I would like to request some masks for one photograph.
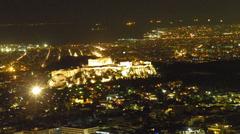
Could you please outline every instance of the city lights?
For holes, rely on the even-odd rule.
[[[135,25],[137,23],[134,21],[129,21],[128,23],[127,21],[125,25],[129,27],[131,27]]]
[[[36,96],[37,96],[41,93],[43,88],[39,86],[34,86],[33,88],[32,86],[31,93]]]
[[[240,96],[238,92],[220,92],[213,89],[206,89],[195,83],[189,83],[192,85],[186,85],[176,73],[182,75],[181,66],[176,66],[175,62],[184,63],[186,67],[187,76],[196,74],[187,74],[192,71],[188,66],[196,63],[216,61],[216,58],[227,59],[229,55],[239,56],[239,47],[240,41],[233,39],[238,30],[239,25],[232,25],[221,28],[212,26],[192,26],[175,28],[155,29],[148,33],[144,40],[126,40],[115,43],[95,43],[83,45],[76,44],[56,47],[50,46],[46,48],[42,45],[38,47],[23,47],[27,50],[26,52],[12,53],[6,63],[1,65],[0,69],[6,76],[0,86],[4,89],[8,89],[6,96],[7,103],[9,103],[9,107],[3,107],[8,111],[16,112],[18,116],[32,118],[37,115],[29,113],[33,106],[40,106],[34,109],[39,117],[51,117],[60,113],[64,115],[72,112],[84,110],[98,111],[100,115],[103,113],[114,111],[123,112],[130,113],[145,111],[146,107],[150,111],[149,115],[153,122],[166,122],[170,116],[175,117],[181,116],[180,113],[188,113],[183,120],[176,118],[177,122],[185,122],[190,125],[184,127],[176,132],[183,133],[187,133],[191,132],[202,133],[202,128],[197,128],[190,126],[197,121],[206,122],[208,131],[213,131],[211,124],[205,118],[207,117],[197,118],[192,113],[204,113],[201,109],[211,113],[213,106],[215,112],[226,112],[230,109],[232,111],[236,110],[240,103]],[[42,85],[36,85],[27,90],[32,97],[27,96],[20,92],[22,88],[27,87],[24,83],[28,83],[34,79],[42,79]],[[221,126],[221,122],[217,122],[219,125],[218,131],[232,129],[231,123]],[[228,45],[215,45],[209,41],[212,37],[219,44],[225,43]],[[168,73],[179,80],[169,78],[166,82],[164,77],[168,77]],[[173,73],[164,69],[175,68]],[[19,115],[16,111],[21,111],[24,116]],[[9,96],[14,98],[10,101]],[[235,30],[230,30],[229,26]],[[2,55],[7,55],[10,53],[5,53]],[[137,118],[142,118],[140,114]],[[132,120],[127,121],[131,124]],[[222,34],[218,33],[222,30]],[[221,38],[220,42],[217,38]],[[154,37],[154,40],[149,39]],[[3,89],[2,93],[6,92]],[[29,99],[35,99],[30,101]],[[178,112],[179,110],[184,112]]]
[[[48,44],[45,43],[44,46],[46,49],[48,46]]]
[[[220,0],[216,1],[206,0],[194,0],[190,1],[178,0],[165,1],[161,0],[129,1],[103,0],[67,0],[63,1],[55,0],[5,0],[0,0],[0,97],[0,134],[119,134],[236,134],[240,134],[240,14],[240,1]]]
[[[157,73],[151,62],[144,61],[134,62],[125,61],[127,62],[121,62],[118,64],[114,63],[112,59],[108,57],[104,57],[106,58],[89,59],[88,61],[88,65],[86,66],[76,68],[72,69],[62,70],[56,70],[51,72],[50,74],[51,78],[48,82],[48,86],[52,88],[57,87],[61,87],[59,88],[65,87],[69,85],[68,83],[72,83],[75,85],[84,84],[88,84],[88,82],[92,83],[96,83],[98,81],[96,80],[103,82],[108,82],[114,79],[128,79],[147,78],[156,75]],[[98,79],[95,78],[97,77]]]
[[[100,53],[96,51],[93,51],[92,54],[97,57],[102,57],[104,56]]]
[[[11,66],[6,70],[9,72],[15,72],[16,71],[14,67],[12,66]]]

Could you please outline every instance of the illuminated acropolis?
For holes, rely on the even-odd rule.
[[[51,78],[48,82],[48,86],[51,88],[57,87],[59,88],[70,87],[74,85],[86,84],[90,83],[103,82],[108,82],[112,80],[125,79],[147,78],[148,77],[157,74],[155,69],[152,65],[151,62],[145,61],[133,62],[127,61],[121,62],[117,64],[113,62],[111,58],[100,58],[96,59],[89,59],[88,61],[88,65],[85,65],[81,67],[77,67],[73,69],[64,69],[53,71],[50,74]]]

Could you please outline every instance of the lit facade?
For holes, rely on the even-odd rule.
[[[110,58],[106,58],[106,59],[101,58],[95,60],[89,59],[88,65],[81,67],[76,68],[74,69],[60,70],[52,71],[50,74],[51,78],[48,82],[48,84],[50,88],[57,87],[69,87],[73,85],[77,85],[90,83],[101,82],[108,82],[112,80],[123,79],[131,79],[142,78],[146,78],[152,75],[156,75],[157,74],[155,69],[152,65],[151,62],[146,62],[142,61],[138,62],[121,62],[118,64],[113,64],[112,60]]]
[[[58,128],[56,128],[41,130],[26,131],[16,132],[13,134],[95,134],[98,129],[99,131],[99,127],[87,128],[82,129],[80,128],[63,127],[62,127]]]
[[[97,59],[89,59],[88,62],[88,66],[100,66],[109,65],[113,64],[113,62],[111,58],[99,58]]]

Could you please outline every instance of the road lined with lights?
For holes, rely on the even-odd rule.
[[[72,56],[73,56],[71,49],[68,49],[69,55]]]
[[[49,57],[51,53],[51,47],[50,49],[49,47],[48,52],[44,61],[41,66],[42,68],[46,67],[46,63],[49,58]]]
[[[58,48],[58,61],[62,60],[61,59],[61,55],[62,49],[60,48]]]

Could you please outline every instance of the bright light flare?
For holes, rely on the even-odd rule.
[[[6,70],[10,72],[15,72],[16,71],[14,67],[11,66]]]
[[[32,94],[34,95],[38,95],[42,92],[42,88],[38,86],[34,86],[31,91]]]
[[[129,21],[128,23],[127,21],[125,25],[130,27],[135,25],[137,23],[134,21]]]
[[[48,47],[48,44],[45,43],[44,46],[45,48]]]

